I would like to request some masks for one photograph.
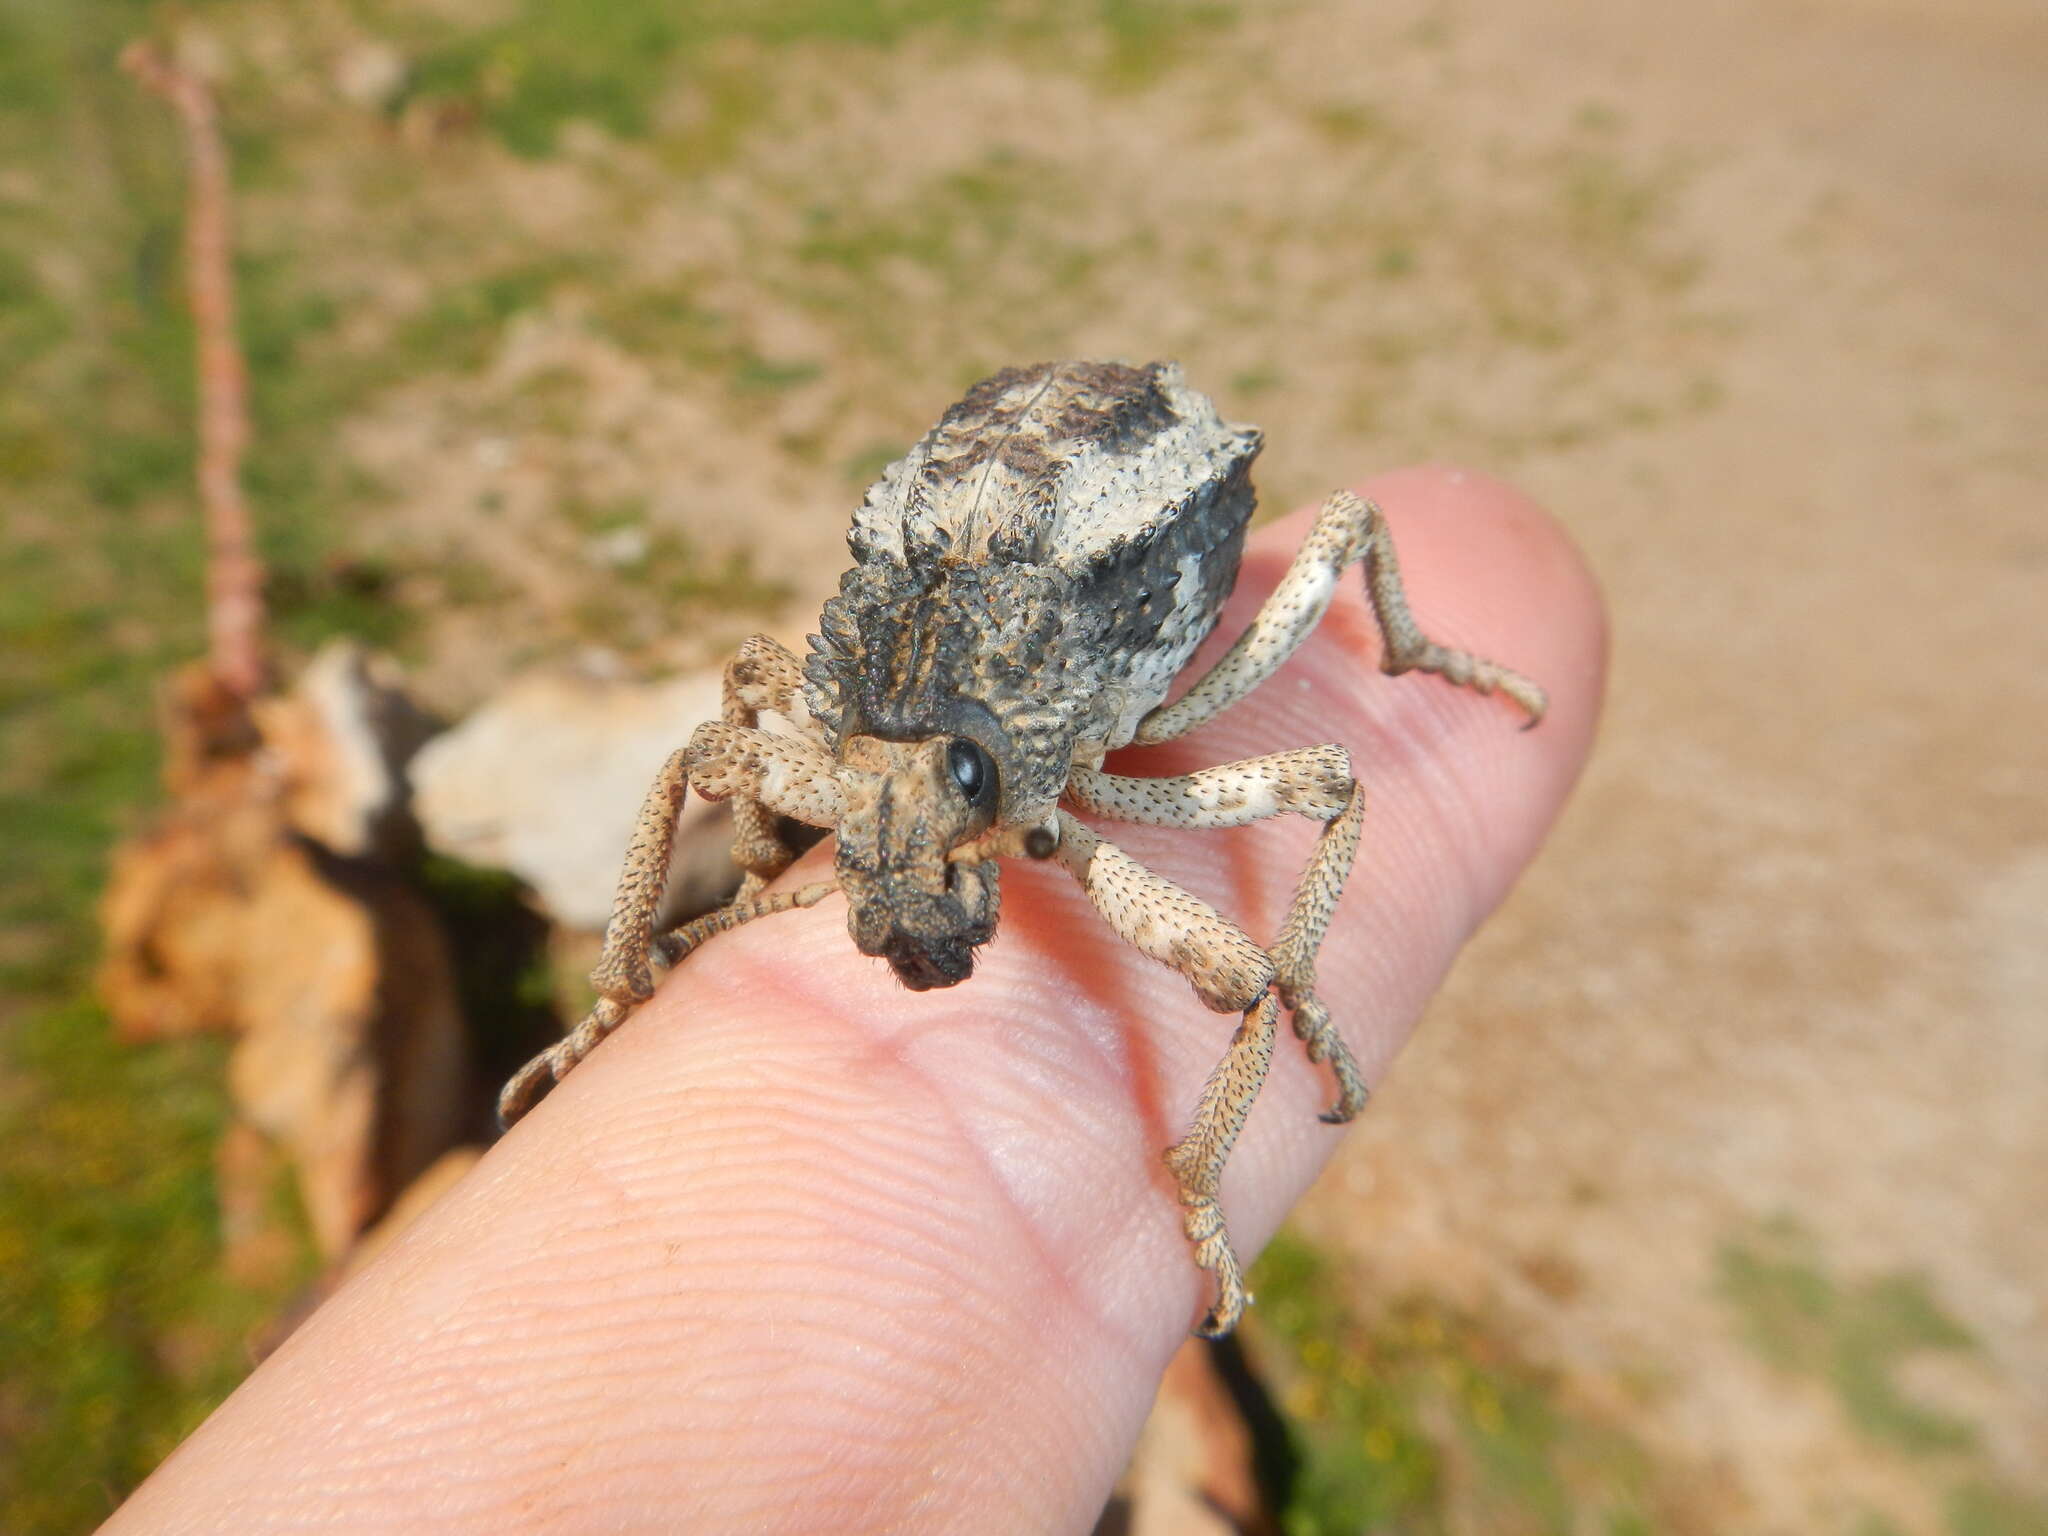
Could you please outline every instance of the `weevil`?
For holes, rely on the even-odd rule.
[[[725,668],[722,719],[702,725],[662,768],[641,810],[592,982],[599,999],[586,1019],[507,1083],[499,1113],[508,1126],[652,994],[654,958],[673,965],[718,932],[843,893],[852,943],[917,991],[962,983],[997,926],[1002,858],[1055,860],[1120,937],[1182,974],[1209,1008],[1241,1019],[1182,1139],[1165,1152],[1197,1263],[1214,1275],[1217,1297],[1197,1331],[1219,1337],[1235,1327],[1248,1298],[1218,1200],[1220,1174],[1268,1069],[1282,1008],[1312,1061],[1329,1064],[1337,1091],[1324,1120],[1342,1124],[1364,1107],[1368,1086],[1316,989],[1316,956],[1359,846],[1365,799],[1341,744],[1303,746],[1171,778],[1105,773],[1105,755],[1127,745],[1169,742],[1203,724],[1268,678],[1319,622],[1345,569],[1360,561],[1388,673],[1422,672],[1513,701],[1535,722],[1546,707],[1542,689],[1515,671],[1427,639],[1410,614],[1387,524],[1375,505],[1345,490],[1331,495],[1279,584],[1235,642],[1170,704],[1168,692],[1213,627],[1234,584],[1255,499],[1250,474],[1263,434],[1231,423],[1169,363],[1063,362],[1003,371],[977,385],[870,488],[848,534],[854,563],[823,610],[805,661],[764,635],[746,640]],[[1324,824],[1275,942],[1265,947],[1196,896],[1145,868],[1081,818],[1202,829],[1230,827],[1289,813]],[[729,905],[665,933],[655,933],[678,816],[687,790],[732,803],[741,886]],[[832,878],[793,889],[767,889],[796,856],[780,832],[791,822],[831,831],[837,841]]]

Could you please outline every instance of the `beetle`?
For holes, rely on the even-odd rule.
[[[1241,1019],[1182,1139],[1166,1151],[1197,1262],[1215,1276],[1216,1299],[1196,1331],[1218,1337],[1235,1327],[1248,1298],[1217,1198],[1221,1171],[1269,1066],[1282,1008],[1312,1061],[1328,1062],[1338,1093],[1324,1120],[1342,1124],[1363,1108],[1368,1087],[1315,988],[1315,958],[1360,842],[1364,797],[1341,744],[1300,747],[1171,778],[1107,774],[1104,756],[1125,745],[1166,743],[1200,726],[1267,679],[1319,622],[1346,567],[1360,561],[1388,673],[1422,672],[1514,702],[1536,723],[1545,693],[1516,671],[1427,639],[1409,612],[1388,527],[1375,505],[1345,490],[1331,494],[1279,584],[1231,647],[1170,704],[1168,692],[1213,627],[1234,584],[1255,499],[1250,474],[1262,433],[1226,422],[1174,364],[1069,361],[1005,370],[978,384],[870,488],[848,534],[854,563],[824,608],[806,660],[763,635],[745,641],[725,668],[722,714],[666,760],[641,810],[592,982],[599,998],[588,1018],[506,1084],[499,1115],[508,1126],[652,994],[654,958],[673,965],[717,932],[844,893],[852,942],[916,991],[960,984],[997,928],[1003,857],[1056,860],[1120,937],[1183,974],[1206,1006]],[[1276,941],[1268,948],[1195,896],[1139,864],[1080,818],[1219,829],[1291,812],[1324,823]],[[662,935],[655,932],[679,812],[688,790],[732,803],[741,886],[729,905]],[[796,856],[780,832],[789,820],[835,834],[833,877],[792,890],[767,888]]]

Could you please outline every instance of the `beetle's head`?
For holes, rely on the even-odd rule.
[[[849,903],[849,931],[861,953],[885,958],[906,986],[919,990],[955,985],[972,974],[975,949],[993,936],[999,912],[996,859],[976,856],[998,821],[1001,765],[986,747],[963,735],[941,734],[906,742],[859,734],[845,739],[839,776],[845,803],[837,829],[837,874]]]

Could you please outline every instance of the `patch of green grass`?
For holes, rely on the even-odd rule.
[[[557,150],[562,124],[577,119],[593,122],[618,138],[649,135],[669,94],[693,99],[698,111],[681,119],[698,152],[722,150],[767,108],[761,72],[730,52],[735,42],[771,48],[811,42],[888,47],[913,30],[939,26],[975,31],[997,10],[993,0],[802,0],[766,7],[735,0],[608,0],[602,5],[561,4],[553,0],[525,0],[512,15],[492,27],[448,32],[419,53],[398,111],[411,99],[457,100],[475,109],[486,128],[516,154],[540,158]]]
[[[1077,198],[1066,171],[999,147],[972,164],[926,178],[906,195],[889,202],[872,201],[860,186],[846,186],[837,202],[813,202],[792,249],[793,269],[768,276],[787,298],[834,324],[863,356],[894,358],[925,329],[935,301],[957,316],[956,329],[975,338],[977,356],[959,358],[954,374],[963,386],[1001,363],[1039,354],[1090,307],[1090,284],[1106,250],[1062,230],[1062,218]],[[920,268],[919,280],[905,280],[903,268]],[[988,274],[999,268],[1006,276],[991,283]]]
[[[159,16],[150,3],[50,4],[0,0],[0,161],[24,191],[0,204],[0,494],[7,498],[8,537],[0,541],[0,929],[0,1406],[0,1530],[28,1533],[88,1528],[246,1372],[248,1341],[305,1273],[253,1288],[220,1275],[212,1155],[224,1119],[221,1042],[118,1045],[91,994],[96,904],[113,840],[140,825],[158,796],[153,690],[169,668],[204,651],[203,554],[193,470],[193,354],[182,267],[183,168],[174,117],[112,67],[120,47]],[[333,429],[387,365],[341,345],[339,307],[307,280],[293,253],[252,241],[238,267],[241,328],[257,431],[247,469],[282,637],[308,645],[339,629],[391,637],[399,621],[382,575],[338,547],[365,488],[340,467]]]
[[[1429,1531],[1466,1527],[1504,1532],[1626,1531],[1650,1530],[1646,1457],[1622,1432],[1582,1419],[1563,1404],[1555,1382],[1474,1322],[1417,1298],[1366,1319],[1350,1305],[1342,1274],[1302,1241],[1283,1231],[1253,1268],[1258,1300],[1254,1339],[1276,1338],[1286,1354],[1276,1374],[1296,1443],[1296,1476],[1282,1515],[1289,1536],[1324,1536],[1370,1530]]]
[[[489,361],[500,342],[506,322],[519,313],[542,306],[558,285],[586,274],[586,264],[570,257],[554,256],[528,260],[467,280],[443,290],[401,327],[396,348],[414,373],[432,370],[476,371]]]
[[[670,61],[685,33],[680,7],[649,0],[620,0],[602,5],[550,4],[529,0],[511,20],[483,30],[458,33],[416,56],[400,108],[409,100],[454,98],[477,110],[484,125],[515,153],[535,158],[553,152],[560,124],[571,118],[589,119],[621,137],[646,133],[657,98],[670,82]]]
[[[739,396],[781,393],[821,377],[824,366],[812,358],[769,358],[755,349],[723,313],[700,305],[685,288],[641,289],[617,285],[600,294],[593,310],[595,327],[616,344],[658,366],[681,366],[701,375],[722,375],[729,390]]]
[[[1132,85],[1144,85],[1195,52],[1207,38],[1229,27],[1237,19],[1234,6],[1197,0],[1095,0],[1100,24],[1108,39],[1107,73],[1112,81]]]
[[[899,258],[941,274],[961,274],[974,258],[984,258],[1017,236],[1021,210],[1046,183],[1047,168],[1026,164],[1013,155],[996,154],[975,167],[948,172],[932,179],[909,201],[893,208],[815,206],[810,212],[808,230],[795,249],[799,259],[863,278],[887,261]]]
[[[811,360],[772,360],[747,351],[740,359],[733,371],[732,382],[735,389],[745,392],[777,392],[795,387],[818,378],[823,371],[821,365]]]
[[[310,1274],[310,1265],[260,1290],[220,1276],[212,1152],[224,1111],[224,1045],[200,1040],[139,1050],[118,1044],[96,1006],[79,1001],[29,1012],[11,1030],[4,1159],[0,1159],[0,1381],[10,1419],[0,1470],[0,1525],[17,1532],[79,1530],[97,1521],[241,1378],[251,1337]]]
[[[585,534],[598,535],[645,523],[648,512],[648,499],[638,494],[596,501],[575,497],[565,500],[561,505],[561,516]]]
[[[1354,102],[1333,102],[1310,108],[1305,115],[1310,125],[1333,144],[1352,146],[1372,142],[1384,142],[1394,137],[1393,129],[1385,114],[1371,104]]]
[[[1662,210],[1672,189],[1666,179],[1639,173],[1617,156],[1604,151],[1576,149],[1564,154],[1558,168],[1559,185],[1568,220],[1577,236],[1590,244],[1621,246],[1641,238]]]
[[[737,614],[772,614],[788,600],[788,585],[759,575],[752,549],[735,546],[714,559],[700,551],[686,537],[667,529],[652,533],[645,556],[621,570],[621,578],[643,585],[668,613],[693,606]]]
[[[1898,1367],[1916,1352],[1963,1352],[1975,1347],[1971,1335],[1941,1309],[1920,1277],[1899,1272],[1844,1284],[1825,1270],[1811,1238],[1794,1224],[1777,1222],[1752,1237],[1723,1245],[1718,1266],[1720,1292],[1736,1311],[1752,1348],[1779,1370],[1821,1379],[1830,1386],[1850,1423],[1871,1440],[1914,1454],[1964,1450],[1977,1444],[1976,1426],[1913,1401],[1897,1383]]]
[[[1951,1536],[2048,1536],[2048,1502],[1990,1481],[1969,1481],[1954,1490],[1946,1502],[1944,1513]]]
[[[997,0],[793,0],[770,6],[743,0],[608,0],[602,5],[522,0],[509,16],[482,29],[437,25],[393,4],[378,8],[380,23],[415,46],[412,71],[393,111],[415,102],[437,102],[470,111],[511,152],[534,159],[557,152],[564,123],[583,119],[620,138],[642,138],[663,130],[665,155],[678,170],[719,163],[774,104],[760,54],[800,46],[875,49],[894,47],[913,35],[941,32],[971,43],[1022,45],[1041,40],[1062,59],[1088,58],[1087,41],[1100,41],[1102,70],[1111,81],[1142,85],[1184,59],[1235,19],[1235,7],[1203,0],[1039,0],[1007,5]]]
[[[701,305],[687,289],[613,286],[600,293],[592,313],[595,326],[606,337],[629,352],[656,362],[668,361],[708,371],[727,367],[742,349],[728,315]]]

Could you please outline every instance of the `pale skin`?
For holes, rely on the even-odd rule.
[[[330,1303],[190,1441],[123,1512],[135,1529],[1086,1530],[1135,1435],[1164,1362],[1208,1302],[1208,1279],[1187,1263],[1179,1190],[1156,1150],[1181,1136],[1225,1041],[1178,976],[1115,937],[1061,869],[1017,860],[1007,874],[1001,930],[970,983],[914,996],[850,948],[836,901],[745,926],[704,946],[455,1193]],[[1499,485],[1417,471],[1373,486],[1395,523],[1414,607],[1434,633],[1543,677],[1553,696],[1545,729],[1520,737],[1497,700],[1377,675],[1376,626],[1354,580],[1342,584],[1329,617],[1268,685],[1178,742],[1107,765],[1123,775],[1175,776],[1328,739],[1347,745],[1370,800],[1357,867],[1321,947],[1313,985],[1367,1080],[1376,1080],[1457,947],[1534,850],[1583,759],[1598,702],[1603,642],[1591,583],[1549,522]],[[1250,1258],[1338,1140],[1315,1116],[1330,1103],[1329,1077],[1292,1050],[1278,1053],[1219,1189],[1238,1250]],[[1270,936],[1283,930],[1316,839],[1284,831],[1294,818],[1233,833],[1119,826],[1116,842],[1135,862]],[[1306,534],[1305,519],[1261,533],[1221,634],[1238,634]],[[820,851],[774,882],[776,895],[817,883],[830,868]]]

